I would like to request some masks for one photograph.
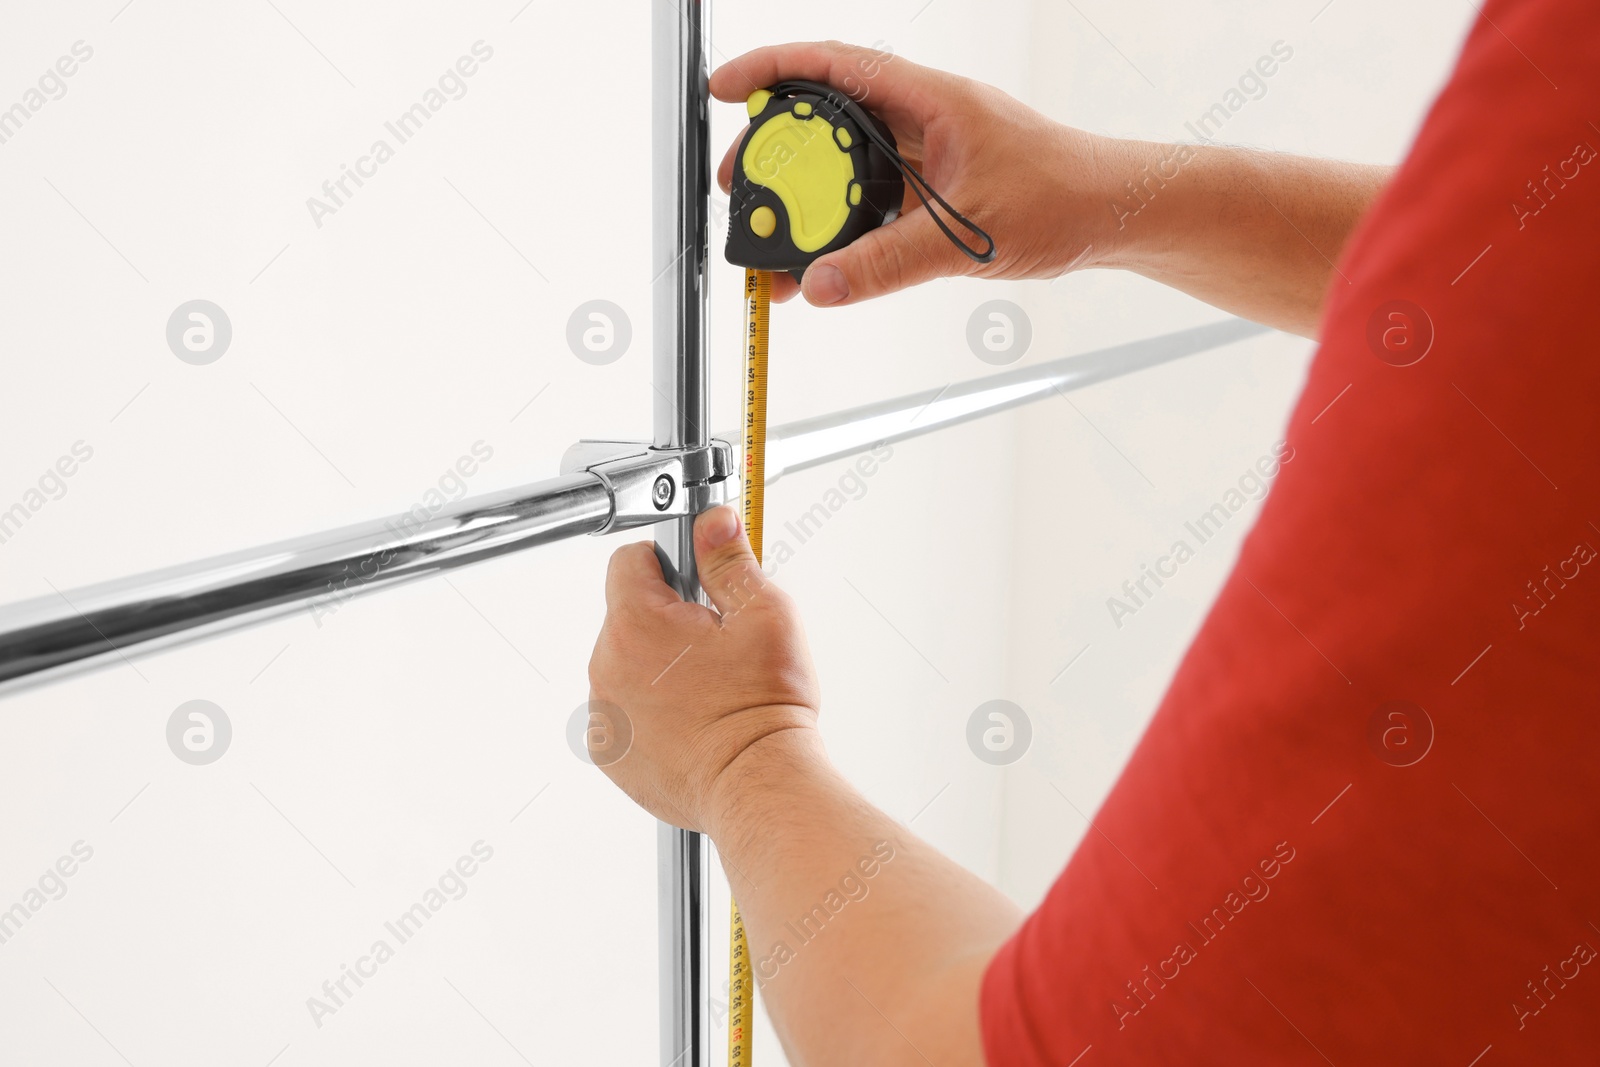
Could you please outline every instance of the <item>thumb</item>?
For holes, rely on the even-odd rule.
[[[738,513],[732,506],[722,505],[701,514],[695,524],[696,563],[701,585],[720,614],[726,618],[749,604],[767,583],[744,532]]]
[[[925,208],[918,208],[886,225],[878,227],[837,252],[823,256],[805,270],[802,276],[802,294],[813,306],[836,306],[850,304],[892,293],[934,279],[960,273],[959,255]]]

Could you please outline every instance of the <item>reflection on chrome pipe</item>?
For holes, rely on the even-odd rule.
[[[559,539],[598,532],[611,518],[611,497],[601,480],[583,473],[460,501],[422,519],[413,514],[344,528],[0,608],[0,687],[7,691],[50,678],[131,660],[134,656],[301,609],[319,617],[355,595]]]
[[[1232,319],[995,374],[987,377],[772,427],[767,440],[767,484],[785,475],[867,450],[880,443],[900,441],[1130,373],[1267,332],[1270,328],[1240,319]]]

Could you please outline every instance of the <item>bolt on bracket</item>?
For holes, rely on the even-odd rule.
[[[739,483],[734,473],[732,444],[713,438],[706,446],[687,448],[655,448],[647,442],[594,439],[582,439],[566,451],[561,462],[561,474],[590,473],[600,480],[611,496],[611,518],[596,534],[604,534],[697,514],[731,500]]]

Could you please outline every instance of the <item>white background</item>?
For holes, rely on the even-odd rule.
[[[0,109],[12,105],[80,39],[94,55],[0,150],[0,511],[12,506],[80,439],[94,454],[0,549],[0,603],[405,510],[480,440],[494,455],[469,482],[473,493],[544,479],[579,436],[643,436],[649,422],[649,5],[496,2],[312,5],[300,0],[108,0],[87,5],[10,5],[0,44]],[[0,910],[11,906],[80,839],[94,855],[0,952],[0,1062],[39,1064],[649,1063],[656,1057],[654,825],[566,747],[565,722],[583,699],[609,540],[582,539],[310,615],[0,699]],[[836,759],[875,802],[1031,907],[1069,854],[1137,738],[1223,577],[1255,504],[1119,629],[1104,602],[1277,441],[1311,346],[1272,334],[1023,411],[904,444],[778,575],[804,608],[825,689],[825,732]],[[729,1],[714,16],[718,62],[759,44],[799,36],[851,39],[995,83],[1061,121],[1116,135],[1174,139],[1280,39],[1295,55],[1222,132],[1228,141],[1382,163],[1401,157],[1473,14],[1467,2],[1117,3],[820,0],[795,8]],[[1223,317],[1132,276],[1089,274],[1013,286],[948,281],[862,307],[775,313],[771,416],[775,423],[987,373],[964,341],[973,308],[1003,295],[1032,315],[1031,363]],[[494,858],[338,1012],[315,1026],[305,1004],[480,839]],[[453,101],[319,229],[305,206],[479,39],[495,50]],[[714,423],[736,423],[740,276],[719,262],[712,273]],[[971,711],[995,697],[1018,701],[1034,725],[1032,750],[1006,771],[976,760],[964,740]],[[165,345],[167,316],[195,297],[217,302],[233,321],[232,348],[210,367],[181,363]],[[185,765],[166,748],[167,717],[195,697],[217,702],[233,722],[232,748],[208,767]],[[598,368],[573,357],[564,338],[572,309],[599,297],[626,309],[635,340],[621,360]],[[848,467],[844,462],[781,481],[768,497],[773,528],[815,504]],[[736,106],[714,112],[718,149],[743,123]],[[781,1062],[770,1029],[761,1029],[757,1057]]]

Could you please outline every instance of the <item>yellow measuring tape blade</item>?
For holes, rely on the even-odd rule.
[[[746,270],[744,289],[746,312],[746,342],[744,416],[743,518],[749,541],[758,562],[762,559],[767,401],[768,341],[771,283],[771,272]],[[748,1067],[751,1063],[755,990],[745,929],[736,900],[730,903],[729,1067]]]
[[[767,407],[768,340],[771,282],[771,272],[747,269],[745,278],[746,334],[744,425],[743,517],[750,543],[758,562],[763,558],[764,479]]]

